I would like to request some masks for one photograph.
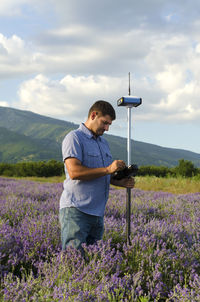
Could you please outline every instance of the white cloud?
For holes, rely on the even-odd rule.
[[[62,115],[65,111],[70,115],[76,109],[76,105],[72,104],[66,100],[66,88],[61,82],[57,81],[50,80],[46,77],[42,75],[37,75],[34,79],[23,82],[18,92],[20,100],[18,104],[19,107],[33,111],[41,114],[48,115]]]
[[[170,91],[174,91],[173,90],[183,86],[185,82],[186,79],[185,72],[181,66],[177,64],[172,64],[166,66],[164,71],[160,72],[157,73],[155,77],[161,89],[165,91],[166,93],[170,93]]]
[[[17,103],[12,105],[17,107],[38,113],[71,121],[78,123],[86,119],[88,110],[94,101],[101,99],[111,102],[117,112],[118,121],[124,123],[126,111],[116,107],[116,102],[119,97],[127,94],[128,78],[113,77],[105,76],[76,76],[67,75],[59,80],[53,80],[41,74],[30,80],[24,82],[18,91],[19,99]],[[198,82],[194,83],[188,83],[181,87],[175,88],[164,97],[158,94],[158,98],[155,102],[155,97],[154,92],[155,86],[151,86],[147,78],[134,81],[138,91],[137,95],[143,98],[142,104],[134,113],[135,120],[154,121],[172,121],[176,122],[193,121],[199,121],[200,117],[199,100],[200,90],[200,86]],[[170,83],[167,88],[171,87]]]
[[[25,47],[25,44],[23,40],[19,37],[15,35],[14,35],[10,38],[8,38],[0,34],[0,41],[1,49],[4,50],[4,54],[13,55],[11,56],[15,55],[16,57],[20,55],[18,54],[21,54],[21,51],[23,51]]]
[[[200,116],[198,107],[199,99],[200,55],[200,36],[198,30],[199,24],[193,8],[193,19],[186,13],[185,2],[176,1],[176,6],[173,1],[154,1],[143,0],[136,4],[128,0],[124,2],[116,1],[115,6],[111,2],[103,0],[98,3],[90,0],[83,2],[77,0],[71,1],[51,0],[52,9],[56,9],[58,20],[61,15],[65,15],[61,22],[57,21],[57,26],[50,29],[36,34],[27,40],[15,34],[7,38],[5,34],[0,34],[0,78],[24,76],[25,80],[19,87],[19,103],[15,102],[17,107],[25,108],[42,114],[80,120],[87,114],[88,107],[95,99],[106,98],[114,102],[122,95],[127,93],[128,80],[127,75],[130,70],[133,76],[133,93],[143,97],[143,103],[137,111],[136,118],[142,120],[168,120],[173,121],[198,120]],[[29,5],[40,10],[40,1],[10,0],[0,2],[0,14],[9,10],[24,13],[23,6]],[[188,22],[183,29],[180,22],[185,18]],[[57,74],[63,79],[55,80]],[[198,8],[199,1],[193,1]],[[179,26],[173,27],[175,20]],[[190,11],[190,5],[186,9]]]
[[[124,84],[123,79],[117,78],[112,78],[104,76],[83,76],[73,77],[69,74],[60,80],[52,80],[40,74],[34,78],[23,83],[18,91],[19,101],[13,104],[22,109],[30,110],[34,112],[55,117],[57,117],[76,122],[79,122],[86,118],[90,106],[98,99],[106,99],[116,105],[117,95],[121,97],[120,92]]]
[[[40,64],[43,54],[37,52],[32,48],[31,44],[26,43],[23,39],[16,35],[14,35],[9,38],[5,37],[4,35],[0,33],[0,77],[9,77],[16,76],[16,74],[21,75],[27,75],[35,72],[39,70],[43,71],[43,66],[44,65]]]
[[[164,121],[165,120],[172,120],[181,122],[188,121],[198,121],[200,118],[199,97],[200,95],[200,83],[198,82],[192,82],[194,83],[189,83],[184,85],[182,88],[178,88],[176,89],[172,92],[167,95],[166,99],[162,99],[158,104],[154,105],[154,109],[159,115],[159,111]]]
[[[0,106],[12,106],[18,108],[31,110],[38,113],[76,122],[81,122],[86,118],[89,106],[97,99],[105,99],[111,102],[117,111],[117,122],[113,123],[111,131],[125,135],[127,126],[126,113],[126,108],[117,108],[116,103],[117,99],[128,92],[128,72],[131,71],[131,92],[143,98],[142,105],[134,109],[133,119],[140,120],[133,126],[146,125],[138,130],[140,138],[152,141],[153,133],[157,144],[159,131],[165,145],[167,137],[163,135],[173,123],[182,124],[181,128],[187,129],[186,125],[199,125],[200,117],[199,101],[200,89],[200,23],[199,19],[200,1],[196,0],[158,0],[146,0],[136,1],[130,0],[102,1],[84,0],[51,0],[47,1],[35,0],[0,0]],[[163,126],[155,126],[154,131],[148,126],[157,123]],[[190,137],[184,138],[184,142],[188,147]],[[173,133],[176,147],[179,138]],[[173,136],[169,134],[170,140]]]
[[[0,101],[0,106],[5,107],[9,107],[9,106],[8,102],[4,101]]]

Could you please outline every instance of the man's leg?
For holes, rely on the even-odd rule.
[[[97,216],[93,216],[93,220],[92,227],[91,226],[90,232],[86,239],[87,246],[93,244],[98,241],[102,239],[103,238],[104,228],[104,218],[102,217]]]
[[[64,208],[60,210],[59,217],[60,222],[61,226],[61,233],[62,249],[64,250],[69,246],[82,250],[82,246],[81,248],[82,243],[87,243],[87,238],[91,228],[91,219],[93,216],[84,213],[73,207],[71,208]]]

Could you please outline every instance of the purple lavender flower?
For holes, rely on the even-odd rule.
[[[136,301],[140,300],[149,301],[200,301],[200,230],[200,194],[175,195],[164,192],[147,192],[136,189],[132,190],[131,237],[131,245],[126,245],[125,234],[126,221],[125,216],[126,191],[111,188],[110,195],[105,214],[105,231],[103,240],[92,246],[84,246],[85,252],[85,259],[76,249],[68,248],[66,252],[61,252],[60,245],[60,229],[58,219],[58,203],[62,189],[62,184],[52,184],[0,178],[0,260],[1,266],[0,301]]]

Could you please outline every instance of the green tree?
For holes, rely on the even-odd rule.
[[[197,169],[192,162],[187,160],[181,159],[180,158],[178,166],[175,168],[176,174],[184,177],[191,177],[197,174],[198,170]]]
[[[153,166],[142,166],[140,167],[138,172],[138,176],[144,176],[146,175],[160,177],[166,177],[169,173],[170,175],[170,169],[168,167],[160,166],[155,166],[151,165]]]
[[[53,160],[51,160],[47,162],[43,161],[35,162],[20,162],[15,164],[11,163],[0,163],[0,175],[7,176],[25,177],[28,176],[48,177],[53,176],[60,176],[65,173],[64,172],[64,167],[63,162],[61,162],[51,159]]]

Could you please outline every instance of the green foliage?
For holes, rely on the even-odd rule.
[[[145,175],[152,176],[161,177],[165,177],[169,175],[171,175],[171,173],[172,173],[170,168],[162,166],[141,166],[139,169],[138,176],[147,176]]]
[[[162,166],[142,166],[140,167],[138,172],[138,176],[146,176],[167,177],[175,177],[179,176],[184,177],[191,177],[196,176],[196,178],[200,177],[200,169],[196,168],[192,162],[187,160],[181,159],[179,160],[179,164],[175,167],[170,168]]]
[[[48,161],[28,162],[20,162],[15,164],[13,163],[0,163],[0,175],[5,176],[12,177],[27,177],[31,176],[40,177],[44,177],[61,176],[64,174],[63,163],[59,161],[53,160]],[[194,167],[192,162],[181,159],[178,166],[173,168],[170,168],[162,166],[140,166],[137,176],[146,176],[165,177],[179,177],[177,176],[186,177],[191,177],[195,176],[197,180],[200,178],[200,169]]]
[[[196,175],[198,171],[197,168],[195,168],[193,163],[190,161],[182,159],[180,159],[179,162],[178,166],[175,169],[175,171],[176,175],[184,177],[191,177]]]
[[[7,176],[22,177],[33,176],[42,177],[61,176],[64,172],[63,167],[63,163],[55,160],[51,160],[47,162],[43,161],[35,162],[25,162],[13,164],[4,163],[0,163],[0,175]]]

